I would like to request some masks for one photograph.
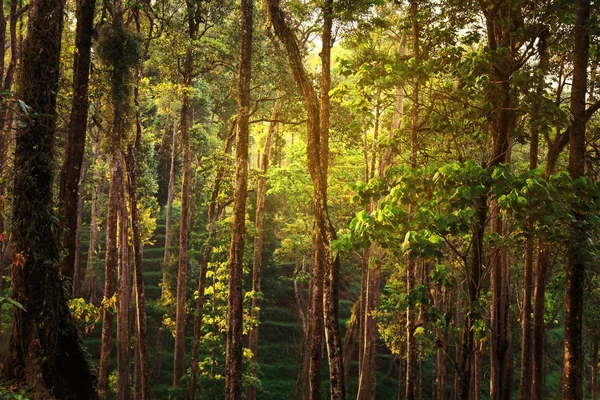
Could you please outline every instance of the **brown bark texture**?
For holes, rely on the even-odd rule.
[[[256,233],[253,251],[252,288],[253,292],[257,294],[261,292],[262,251],[264,236],[264,213],[267,182],[266,175],[268,171],[270,155],[274,137],[277,126],[277,122],[271,122],[269,126],[260,164],[260,170],[263,175],[259,178],[257,190],[255,219]],[[252,353],[252,362],[257,363],[259,336],[260,310],[260,300],[256,295],[252,300],[251,316],[256,321],[257,325],[250,330],[249,337],[249,347]],[[281,101],[277,101],[272,112],[271,120],[277,121],[279,117],[281,106]],[[254,385],[248,385],[246,400],[256,400],[256,389]]]
[[[63,276],[73,279],[74,271],[77,266],[75,262],[76,238],[76,218],[79,193],[79,184],[85,149],[85,143],[88,113],[88,88],[91,54],[91,49],[95,6],[96,0],[78,0],[76,8],[77,22],[75,44],[73,72],[73,96],[68,135],[66,143],[64,160],[60,182],[59,198],[63,208],[63,244],[66,254],[61,264],[61,272]]]
[[[187,285],[187,274],[189,235],[190,189],[190,185],[192,177],[191,164],[191,155],[189,133],[189,127],[190,95],[186,90],[182,99],[180,119],[181,139],[183,161],[180,222],[179,243],[179,253],[177,283],[176,306],[176,323],[174,357],[173,380],[173,385],[176,386],[185,372],[185,323],[187,318],[187,314],[185,310]],[[191,88],[193,71],[193,52],[189,49],[186,57],[184,69],[184,85]]]
[[[59,250],[54,219],[52,191],[56,118],[56,94],[58,89],[61,37],[64,0],[32,0],[29,6],[28,35],[24,42],[20,69],[18,97],[30,107],[30,114],[22,115],[17,134],[14,161],[14,184],[12,226],[12,243],[14,251],[12,266],[12,288],[14,299],[25,308],[16,308],[8,353],[2,371],[6,378],[18,380],[32,388],[37,398],[52,397],[64,399],[96,398],[95,379],[89,368],[79,340],[77,328],[70,313],[65,292],[59,276]]]
[[[580,211],[575,208],[572,212],[575,218],[572,227],[572,235],[570,240],[567,244],[567,258],[565,267],[566,283],[565,281],[564,352],[562,382],[562,395],[564,399],[579,400],[583,398],[583,381],[584,359],[582,324],[585,271],[588,260],[587,250],[584,245],[588,241],[584,222],[586,216]],[[568,170],[570,177],[574,180],[584,175],[585,169],[586,100],[587,82],[587,69],[589,57],[589,48],[590,36],[588,24],[590,17],[590,0],[575,0],[575,43],[573,55],[573,73],[571,95],[571,113],[573,117],[570,135],[570,149]]]
[[[242,400],[242,359],[243,345],[242,341],[243,327],[243,282],[242,278],[243,258],[245,242],[245,216],[247,192],[248,168],[249,115],[252,49],[254,0],[241,0],[240,39],[240,52],[239,59],[237,104],[238,102],[236,149],[236,174],[233,205],[232,233],[229,262],[228,307],[227,321],[228,325],[226,347],[226,363],[225,400]]]

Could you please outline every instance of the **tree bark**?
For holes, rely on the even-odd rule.
[[[187,396],[189,400],[193,400],[195,396],[198,368],[200,340],[202,325],[202,320],[205,298],[206,276],[217,231],[217,222],[221,212],[225,209],[225,204],[218,204],[218,198],[221,190],[221,186],[225,177],[225,168],[220,168],[217,173],[208,208],[208,214],[209,226],[208,233],[199,270],[198,295],[196,301],[194,317],[194,333],[192,345],[192,360],[190,378]],[[224,154],[229,154],[231,149],[232,141],[232,135],[226,141],[224,150]]]
[[[175,176],[177,148],[177,124],[174,122],[172,132],[172,141],[170,165],[169,180],[167,192],[166,217],[165,226],[165,243],[163,261],[162,293],[162,296],[165,296],[168,290],[168,267],[170,256],[172,221],[172,207],[174,198]]]
[[[565,268],[566,281],[565,288],[565,306],[564,327],[565,333],[562,384],[562,397],[571,400],[579,400],[583,398],[583,348],[582,325],[584,286],[586,265],[588,256],[585,246],[587,235],[581,222],[585,219],[585,215],[579,210],[573,208],[572,212],[575,218],[572,228],[573,232],[571,239],[567,244],[567,258]],[[588,24],[590,16],[590,0],[576,0],[575,5],[576,18],[575,23],[575,44],[573,56],[573,75],[571,95],[571,113],[573,117],[570,135],[570,149],[568,170],[570,177],[574,180],[584,175],[585,163],[586,100],[587,82],[587,67],[589,56],[589,44],[590,40]]]
[[[343,353],[344,377],[344,381],[346,385],[346,392],[348,382],[349,374],[355,347],[355,343],[360,334],[360,330],[359,319],[361,302],[359,298],[353,305],[350,319],[346,328],[346,332],[344,340]]]
[[[530,400],[533,375],[532,367],[533,363],[532,309],[533,278],[534,272],[534,238],[533,233],[528,233],[526,240],[524,273],[523,282],[523,298],[521,318],[522,335],[520,379],[519,396],[519,400]],[[535,170],[538,164],[539,130],[537,125],[544,89],[542,75],[536,91],[536,101],[532,112],[530,128],[530,141],[529,166],[530,170]],[[544,74],[548,67],[547,42],[548,29],[543,29],[539,36],[538,53],[540,58],[539,67]],[[528,229],[533,232],[533,222],[528,220]]]
[[[245,217],[247,190],[248,168],[249,114],[252,51],[253,17],[254,0],[241,0],[240,39],[240,47],[237,103],[238,103],[236,150],[236,174],[233,205],[232,234],[229,261],[228,308],[227,320],[228,324],[226,348],[226,381],[225,400],[242,400],[242,359],[243,345],[242,341],[243,327],[243,287],[242,274],[245,239]]]
[[[87,258],[87,262],[83,286],[82,287],[82,293],[89,294],[90,303],[95,303],[97,292],[95,277],[95,262],[97,258],[97,250],[100,239],[100,228],[98,223],[101,217],[98,202],[99,195],[103,190],[105,178],[100,172],[97,164],[100,157],[100,133],[99,131],[94,141],[93,172],[93,176],[91,186],[91,207],[89,244]]]
[[[183,96],[180,118],[181,140],[183,159],[183,172],[181,199],[179,243],[179,253],[177,283],[176,308],[176,324],[174,358],[173,379],[173,385],[176,386],[185,372],[185,323],[187,316],[185,310],[187,282],[187,273],[189,237],[190,186],[192,177],[191,164],[191,155],[189,133],[189,122],[190,96],[188,91],[186,90]],[[193,53],[189,49],[186,57],[184,71],[184,84],[187,88],[191,88],[193,71]]]
[[[80,195],[77,202],[77,216],[76,223],[75,246],[74,269],[72,291],[72,296],[75,297],[79,293],[80,281],[80,274],[81,252],[81,234],[83,221],[83,217],[84,197]],[[83,177],[84,173],[83,172],[78,186],[78,191],[83,185]]]
[[[128,215],[124,190],[124,181],[123,186],[118,190],[123,191],[121,197],[123,201],[119,204],[118,225],[119,229],[118,238],[118,255],[119,259],[118,272],[117,307],[117,381],[116,394],[117,400],[128,400],[130,396],[130,366],[131,354],[130,350],[131,344],[130,319],[131,287],[131,271],[128,240]]]
[[[73,74],[73,97],[67,141],[60,183],[59,199],[63,207],[63,219],[62,223],[63,231],[63,244],[66,254],[61,264],[61,274],[72,281],[76,267],[75,261],[77,222],[77,209],[79,194],[79,185],[82,165],[85,152],[85,143],[88,113],[88,89],[94,16],[96,0],[78,0],[76,9],[77,23],[75,43]]]
[[[141,235],[140,223],[137,194],[138,186],[138,165],[137,156],[141,144],[142,130],[140,113],[139,94],[139,88],[141,76],[141,68],[138,68],[136,75],[136,85],[134,89],[134,103],[136,107],[136,132],[134,144],[129,146],[127,157],[128,177],[129,206],[131,219],[132,238],[133,244],[135,298],[136,302],[136,341],[137,345],[136,354],[136,362],[139,373],[139,381],[141,400],[149,400],[151,388],[150,379],[147,331],[147,324],[145,298],[143,279],[143,245]],[[139,32],[139,22],[138,24],[138,34]]]
[[[335,232],[329,220],[327,209],[326,171],[322,169],[326,166],[327,150],[321,149],[321,144],[327,142],[321,135],[319,104],[315,89],[305,69],[296,37],[286,21],[284,12],[280,9],[279,0],[268,0],[268,11],[275,33],[285,47],[293,77],[302,94],[308,115],[307,128],[307,158],[309,172],[313,183],[315,219],[315,261],[313,269],[313,285],[311,305],[312,315],[312,333],[310,357],[310,399],[321,399],[321,355],[323,324],[322,314],[326,316],[328,332],[327,342],[330,365],[331,392],[332,398],[344,398],[343,369],[341,351],[341,342],[337,322],[337,284],[338,260],[334,258],[331,252],[331,244],[335,237]],[[328,276],[325,283],[324,278],[326,271]],[[322,309],[326,301],[326,310]]]
[[[591,400],[597,400],[597,384],[598,362],[598,344],[599,340],[597,334],[592,334],[590,349],[590,363],[591,367],[590,376],[590,388]]]
[[[125,206],[124,183],[124,171],[121,153],[121,141],[125,134],[126,124],[125,112],[128,105],[128,70],[121,65],[117,59],[113,61],[111,78],[113,114],[113,123],[110,141],[110,176],[108,209],[106,227],[106,241],[105,284],[102,317],[102,333],[98,391],[100,398],[104,400],[108,398],[108,382],[112,341],[112,326],[113,314],[111,309],[115,304],[117,312],[117,342],[124,346],[123,341],[127,347],[117,348],[118,365],[121,367],[118,374],[118,387],[128,388],[128,350],[129,342],[127,326],[129,322],[128,318],[119,320],[123,314],[128,312],[129,285],[119,279],[119,293],[115,293],[117,285],[117,247],[119,248],[120,264],[119,278],[128,279],[128,275],[124,274],[124,269],[129,270],[125,258],[127,230],[121,230],[121,237],[125,235],[125,243],[117,244],[117,220],[121,228],[127,221]],[[116,34],[123,31],[123,5],[122,0],[114,0],[113,22],[112,28]],[[124,364],[127,359],[127,375],[125,369]]]
[[[268,129],[265,145],[262,154],[262,158],[260,168],[263,175],[259,178],[257,191],[255,221],[256,229],[253,252],[253,262],[252,289],[255,294],[252,300],[252,308],[251,314],[257,325],[250,330],[249,337],[249,347],[252,353],[252,362],[256,364],[257,360],[259,337],[260,307],[260,300],[257,296],[261,291],[262,250],[264,237],[264,213],[266,193],[266,175],[268,171],[270,155],[277,123],[278,122],[271,122]],[[246,400],[256,400],[256,387],[253,385],[248,385]],[[271,120],[277,121],[279,117],[281,105],[281,101],[277,100],[273,110]]]
[[[14,299],[25,308],[16,308],[8,354],[2,372],[9,379],[18,380],[30,387],[38,398],[54,397],[64,399],[95,398],[95,379],[90,370],[79,340],[77,328],[70,313],[59,273],[59,250],[54,219],[52,190],[56,117],[56,94],[58,90],[61,37],[64,0],[32,0],[29,5],[28,35],[24,43],[20,69],[18,98],[30,107],[31,113],[21,119],[16,138],[12,226],[12,242],[14,253],[12,264],[12,290]]]

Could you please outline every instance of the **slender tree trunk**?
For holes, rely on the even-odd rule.
[[[273,139],[278,122],[271,122],[269,127],[260,165],[261,171],[263,175],[259,178],[257,191],[255,223],[257,232],[254,240],[252,288],[253,292],[257,294],[261,292],[261,281],[262,251],[264,236],[264,212],[266,193],[266,176],[269,166],[269,161]],[[256,295],[252,300],[252,309],[251,313],[257,324],[249,333],[249,347],[252,352],[252,362],[257,363],[259,333],[260,311],[260,300]],[[247,400],[256,400],[256,387],[253,385],[249,385],[247,391]],[[279,118],[281,102],[277,101],[273,110],[271,119],[275,121]]]
[[[325,316],[327,331],[326,339],[330,365],[331,392],[332,398],[344,398],[343,369],[337,315],[337,288],[339,261],[332,255],[331,244],[335,238],[335,232],[328,217],[326,171],[328,157],[327,144],[328,132],[322,133],[321,118],[316,91],[304,67],[302,58],[294,32],[290,28],[279,5],[279,0],[268,0],[268,10],[276,34],[285,47],[294,80],[302,93],[308,116],[307,127],[307,162],[310,175],[313,183],[316,236],[315,262],[313,274],[312,313],[312,336],[310,366],[310,399],[321,399],[321,379],[320,370],[323,321],[321,313]],[[331,40],[324,40],[324,44],[331,46]],[[332,14],[325,12],[326,19]],[[324,115],[328,115],[328,111],[324,110]],[[325,65],[323,69],[329,72]]]
[[[361,336],[361,360],[359,371],[358,399],[371,399],[375,397],[376,389],[376,369],[377,319],[375,315],[379,307],[381,275],[381,268],[377,262],[370,266],[370,258],[372,253],[375,259],[379,258],[380,252],[376,246],[372,245],[369,251],[366,253],[367,259],[363,266],[362,274],[365,280],[365,284],[361,283],[361,291],[364,291],[364,298],[363,323],[360,328]],[[378,90],[376,98],[374,129],[374,134],[372,150],[370,173],[369,179],[374,178],[376,169],[377,152],[380,121],[380,94]],[[380,178],[383,169],[382,164],[384,159],[380,159],[379,164],[380,168],[379,172]],[[374,204],[371,204],[369,210],[373,209]],[[369,170],[368,166],[365,166],[365,171]]]
[[[85,143],[88,113],[88,88],[90,65],[93,26],[96,0],[77,0],[77,19],[73,73],[73,99],[65,154],[60,183],[59,199],[63,206],[63,219],[62,223],[63,231],[63,244],[66,254],[61,264],[61,272],[63,276],[73,280],[74,270],[78,267],[75,263],[77,224],[77,210],[79,194],[79,185],[82,165],[85,152]]]
[[[118,241],[119,241],[118,250],[119,257],[118,278],[117,303],[117,389],[116,387],[117,400],[128,400],[130,396],[130,366],[131,354],[130,350],[131,344],[130,319],[131,289],[131,271],[128,240],[128,214],[126,205],[125,193],[120,194],[123,201],[119,206],[118,224],[119,228]],[[124,190],[124,183],[120,190]]]
[[[253,23],[253,12],[254,4],[253,0],[241,0],[240,43],[238,93],[237,100],[238,104],[236,150],[236,176],[234,194],[231,244],[229,262],[228,307],[228,326],[226,348],[226,381],[225,400],[242,400],[242,357],[243,345],[242,340],[243,326],[243,287],[242,274],[245,239],[245,217],[247,190],[248,170],[249,113],[252,49]]]
[[[54,161],[53,157],[56,120],[56,94],[58,90],[60,51],[64,0],[32,0],[29,5],[28,35],[24,43],[19,82],[19,97],[33,112],[20,122],[16,138],[14,165],[14,182],[12,228],[12,242],[14,253],[11,284],[14,298],[24,309],[16,308],[9,348],[2,372],[7,379],[20,381],[31,388],[36,398],[95,399],[95,379],[90,370],[81,347],[76,326],[68,308],[67,299],[59,274],[59,256],[58,239],[54,230],[53,194],[52,189]]]
[[[122,313],[127,313],[129,306],[129,285],[119,280],[119,294],[116,293],[117,285],[117,246],[121,257],[119,276],[128,281],[128,276],[121,271],[129,267],[123,263],[127,245],[127,230],[121,229],[121,237],[125,235],[125,243],[117,244],[117,220],[122,228],[127,220],[126,215],[124,189],[124,171],[121,153],[121,140],[124,135],[126,127],[125,111],[128,105],[128,89],[127,70],[120,65],[116,59],[114,62],[111,79],[113,108],[114,110],[112,130],[110,140],[110,176],[108,209],[106,227],[106,247],[104,305],[102,314],[102,333],[98,391],[100,398],[104,400],[108,398],[108,382],[112,341],[112,326],[113,314],[111,308],[116,305],[118,322],[117,335],[117,341],[122,347],[117,349],[117,354],[119,370],[117,387],[128,391],[128,352],[129,340],[127,327],[129,318],[122,318]],[[120,32],[123,28],[123,5],[122,0],[115,0],[114,4],[113,23],[112,29],[116,32]],[[127,374],[125,374],[125,363],[127,363]]]
[[[590,381],[590,386],[591,400],[597,400],[597,386],[598,364],[598,343],[599,341],[598,336],[594,335],[591,340],[590,357],[591,372]]]
[[[84,196],[78,196],[76,227],[75,242],[74,272],[73,279],[72,292],[72,296],[76,296],[79,292],[80,282],[80,274],[81,252],[81,235],[83,220],[83,216]],[[83,185],[83,173],[78,186],[80,189]]]
[[[417,357],[416,339],[414,335],[416,327],[416,320],[415,305],[409,302],[407,309],[406,316],[407,352],[406,385],[406,400],[416,400],[418,390],[416,379]],[[417,168],[418,135],[420,96],[420,82],[419,78],[415,78],[413,87],[411,113],[411,132],[410,136],[411,146],[411,151],[410,162],[412,168]],[[418,3],[414,0],[410,4],[410,12],[412,21],[413,49],[416,62],[420,63],[420,28],[418,20]],[[416,262],[410,253],[407,257],[406,274],[406,291],[410,294],[414,291],[416,283]],[[409,214],[413,212],[414,204],[409,205]]]
[[[95,262],[98,256],[97,252],[100,239],[100,229],[98,223],[101,217],[98,202],[99,195],[103,190],[105,178],[99,171],[98,162],[100,158],[100,131],[95,141],[93,164],[93,176],[91,186],[91,207],[89,243],[87,258],[87,262],[84,280],[82,289],[82,293],[89,294],[91,303],[95,303],[95,299],[97,290],[94,276]]]
[[[174,196],[176,160],[177,136],[177,124],[174,124],[172,131],[172,141],[171,154],[169,178],[167,193],[166,215],[165,230],[165,243],[163,261],[162,293],[162,296],[165,296],[168,290],[168,268],[170,256],[172,220],[172,208]]]
[[[320,204],[318,208],[321,230],[320,238],[323,243],[322,261],[324,265],[323,296],[323,306],[326,342],[328,354],[331,400],[345,399],[345,391],[342,350],[342,342],[339,327],[338,313],[339,271],[339,258],[332,256],[332,243],[335,238],[336,233],[328,217],[327,204],[327,183],[329,160],[330,92],[331,85],[331,48],[333,44],[332,34],[333,14],[333,0],[325,0],[323,7],[323,25],[321,59],[322,63],[320,97],[320,116],[319,143],[317,151],[320,174],[314,172],[310,175],[320,189],[321,193],[317,198]]]
[[[136,362],[139,372],[139,380],[140,392],[142,400],[150,400],[150,374],[148,360],[147,320],[143,279],[143,247],[141,235],[140,222],[137,197],[138,183],[138,166],[137,155],[141,144],[142,130],[140,114],[139,93],[139,88],[141,76],[141,68],[138,68],[136,76],[136,85],[134,89],[134,103],[136,107],[136,132],[135,141],[133,146],[129,146],[127,158],[128,175],[129,207],[131,215],[131,221],[133,248],[134,268],[134,280],[136,307],[136,341],[137,345],[136,358]],[[139,21],[138,23],[138,34],[139,32]]]
[[[181,199],[180,226],[179,239],[179,254],[177,284],[176,309],[176,323],[173,376],[173,385],[176,386],[183,375],[185,371],[185,323],[187,316],[185,310],[187,283],[187,274],[189,235],[189,230],[188,225],[189,221],[190,201],[190,185],[192,177],[191,164],[191,155],[189,133],[189,118],[190,100],[187,90],[183,96],[180,119],[181,139],[183,158],[183,173]],[[193,54],[191,50],[188,50],[185,63],[184,85],[190,88],[192,83],[193,63]]]
[[[565,306],[564,327],[565,331],[562,385],[562,395],[564,399],[579,400],[583,398],[583,349],[582,326],[584,286],[586,264],[588,257],[585,245],[588,237],[581,223],[586,218],[581,211],[574,209],[573,214],[576,220],[573,224],[573,231],[572,236],[567,244],[567,259],[565,269],[566,280],[565,289]],[[571,112],[573,119],[570,135],[569,175],[574,180],[584,175],[585,163],[586,98],[587,84],[587,67],[589,56],[589,34],[588,21],[590,17],[590,0],[576,0],[575,5],[576,16],[575,25],[575,41],[571,98]]]
[[[304,257],[300,263],[297,262],[294,278],[294,289],[296,310],[301,321],[300,358],[300,364],[296,383],[295,396],[295,400],[302,400],[306,399],[308,394],[307,387],[309,368],[309,358],[308,356],[310,332],[310,321],[309,316],[311,313],[310,304],[312,284],[308,284],[307,300],[303,301],[303,291],[299,284],[297,277],[299,270],[301,264],[301,272],[306,275],[306,263]]]
[[[359,298],[353,305],[350,319],[347,326],[344,341],[343,351],[344,377],[344,381],[346,385],[346,393],[349,376],[349,373],[354,352],[356,339],[360,336],[360,327],[359,323],[360,309],[361,302]]]
[[[226,206],[218,203],[218,198],[221,190],[221,186],[225,177],[225,170],[222,168],[218,170],[208,208],[208,214],[209,226],[208,233],[199,270],[198,292],[198,296],[196,301],[194,317],[194,333],[192,345],[192,361],[190,379],[187,396],[189,400],[193,400],[195,396],[198,368],[200,340],[202,325],[202,321],[205,298],[206,276],[217,231],[217,222],[220,215]],[[232,141],[231,135],[226,141],[224,150],[224,154],[229,154],[231,149]]]
[[[534,265],[534,238],[531,233],[526,239],[523,292],[523,301],[521,317],[522,333],[520,386],[519,391],[519,400],[526,400],[530,399],[531,393],[533,374],[532,368],[533,364],[533,358],[532,313],[532,304]],[[538,164],[539,130],[537,126],[540,108],[544,89],[542,77],[539,82],[536,92],[536,102],[532,114],[532,121],[530,125],[531,134],[530,141],[529,167],[532,171],[537,168]],[[547,41],[548,30],[544,28],[539,36],[538,52],[540,57],[539,67],[543,74],[546,72],[548,66]],[[533,231],[533,223],[529,220],[528,225],[529,230]]]
[[[376,382],[376,373],[377,367],[376,363],[377,329],[377,319],[375,313],[377,312],[379,304],[381,276],[381,268],[377,265],[368,265],[367,271],[366,306],[364,320],[364,324],[361,328],[362,331],[364,347],[362,351],[363,357],[362,362],[360,367],[358,393],[357,399],[371,399],[375,398]],[[375,259],[377,259],[377,249],[372,249]]]

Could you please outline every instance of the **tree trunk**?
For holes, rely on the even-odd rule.
[[[318,235],[323,243],[322,261],[324,266],[323,295],[323,305],[325,332],[329,364],[330,392],[332,400],[345,398],[345,391],[342,350],[342,342],[339,329],[338,311],[339,273],[339,259],[332,256],[332,244],[336,234],[328,216],[327,205],[327,184],[329,156],[330,99],[329,94],[331,86],[331,48],[333,44],[332,34],[333,14],[333,0],[325,0],[323,7],[323,25],[321,58],[322,62],[320,96],[320,124],[318,148],[315,148],[320,171],[313,171],[311,175],[314,184],[316,180],[315,193],[318,189],[322,192],[317,197],[321,204],[316,208],[320,215],[321,234]]]
[[[590,386],[591,400],[597,400],[597,384],[598,356],[598,344],[599,340],[597,336],[593,334],[591,341],[590,358],[591,371],[590,382]]]
[[[53,157],[56,119],[56,95],[58,88],[60,50],[64,2],[60,0],[32,0],[29,6],[28,35],[24,43],[19,84],[18,98],[30,107],[32,112],[20,121],[16,138],[12,226],[12,241],[14,252],[12,267],[12,290],[14,299],[25,308],[16,308],[7,358],[2,371],[6,378],[20,381],[31,388],[37,398],[54,397],[64,399],[95,398],[95,379],[91,373],[79,341],[78,332],[69,310],[66,295],[59,276],[59,257],[58,238],[55,233],[52,189],[54,161]]]
[[[312,336],[310,364],[311,399],[320,399],[321,395],[320,369],[323,321],[321,315],[325,316],[327,329],[327,345],[330,364],[331,394],[335,399],[344,397],[343,370],[337,315],[337,288],[339,265],[339,259],[332,257],[331,244],[335,238],[335,231],[330,222],[327,209],[327,170],[328,148],[320,148],[327,145],[327,132],[322,135],[318,97],[313,85],[304,67],[303,61],[294,32],[290,28],[279,5],[279,0],[268,0],[268,11],[276,34],[285,47],[294,80],[301,91],[308,116],[307,127],[307,162],[310,175],[313,183],[315,219],[315,234],[316,238],[312,301]],[[327,40],[323,42],[331,47],[331,41]],[[332,14],[326,11],[325,15],[328,19]],[[329,127],[328,120],[325,126]],[[327,275],[327,281],[323,280]]]
[[[118,224],[119,228],[118,239],[119,243],[118,248],[119,259],[118,274],[117,309],[117,400],[128,400],[130,395],[130,366],[131,354],[130,350],[131,344],[130,319],[131,287],[131,271],[128,240],[128,214],[126,204],[125,194],[123,191],[122,196],[123,201],[119,206]],[[124,190],[124,184],[121,190]]]
[[[146,314],[145,297],[143,279],[143,247],[141,235],[140,222],[137,197],[138,183],[138,168],[137,155],[141,145],[142,129],[140,117],[139,92],[139,87],[141,75],[141,70],[138,69],[136,79],[136,85],[134,89],[134,103],[136,107],[136,132],[135,141],[133,146],[129,146],[127,158],[128,175],[129,207],[131,215],[131,221],[133,248],[134,264],[134,276],[136,308],[136,340],[137,346],[136,357],[139,373],[139,383],[142,400],[150,400],[150,374],[148,362],[148,347]]]
[[[163,298],[168,291],[168,268],[170,256],[172,219],[172,208],[174,196],[175,177],[177,138],[177,124],[175,122],[172,130],[172,142],[170,166],[168,189],[167,190],[166,218],[165,227],[165,243],[163,261],[162,294]]]
[[[534,276],[534,239],[533,234],[529,234],[526,239],[525,258],[523,285],[523,298],[521,318],[522,334],[520,379],[519,396],[519,400],[530,400],[533,375],[532,369],[533,359],[532,312],[533,274]],[[538,165],[539,131],[537,124],[543,96],[544,88],[542,77],[539,82],[536,92],[536,101],[532,112],[530,128],[531,134],[530,141],[529,166],[530,170],[535,170]],[[538,52],[540,57],[539,68],[544,74],[548,67],[547,42],[548,29],[543,29],[539,36]],[[533,232],[533,222],[528,220],[528,229]]]
[[[97,258],[97,250],[100,240],[100,229],[98,223],[101,217],[98,202],[99,195],[103,190],[105,178],[100,172],[97,165],[100,158],[100,132],[98,132],[95,142],[93,165],[93,176],[91,186],[91,206],[89,246],[88,249],[86,270],[82,289],[82,293],[89,294],[91,303],[95,303],[97,291],[95,279],[95,262]]]
[[[277,122],[271,122],[268,131],[264,148],[260,167],[263,175],[259,178],[257,191],[255,220],[256,228],[256,234],[254,242],[253,255],[253,262],[252,289],[255,294],[252,300],[252,308],[251,314],[257,325],[250,330],[249,337],[249,347],[252,353],[252,362],[256,364],[257,362],[259,331],[260,311],[260,300],[256,295],[261,292],[261,281],[262,251],[264,235],[264,212],[266,193],[266,176],[269,166],[269,161],[274,134],[277,126]],[[273,110],[271,120],[276,121],[279,117],[281,105],[281,101],[277,101]],[[249,385],[247,391],[247,400],[255,400],[256,396],[256,389],[254,385]]]
[[[344,340],[343,353],[344,379],[346,386],[346,392],[349,377],[349,373],[354,352],[356,340],[360,333],[360,327],[359,323],[360,309],[361,302],[359,298],[353,305],[350,319],[347,326]]]
[[[78,199],[77,210],[76,230],[75,239],[75,249],[74,266],[74,270],[72,290],[72,296],[75,297],[79,293],[80,281],[80,274],[81,252],[81,234],[83,221],[83,217],[84,197],[80,195]],[[77,188],[81,188],[83,181],[83,173],[81,179]]]
[[[128,275],[124,273],[124,269],[130,270],[124,257],[127,246],[127,230],[122,228],[127,222],[124,191],[124,172],[121,154],[121,140],[124,136],[126,128],[125,112],[128,105],[128,70],[117,60],[113,60],[111,81],[112,91],[112,101],[114,112],[112,130],[110,140],[110,176],[108,209],[106,227],[106,247],[104,305],[102,314],[102,334],[98,389],[100,398],[104,400],[108,398],[108,382],[112,341],[112,326],[113,314],[110,308],[116,306],[118,322],[117,333],[117,343],[124,347],[118,346],[117,351],[118,364],[120,368],[118,375],[118,389],[128,390],[128,379],[129,357],[128,353],[129,341],[127,325],[129,319],[121,319],[123,313],[128,313],[129,303],[129,285],[119,279],[119,294],[115,293],[117,284],[117,246],[119,246],[120,264],[119,277],[128,280]],[[112,30],[118,33],[123,30],[123,5],[122,0],[115,0]],[[121,227],[121,237],[126,236],[123,244],[117,245],[117,221]],[[127,363],[127,375],[125,371],[125,363]]]
[[[189,221],[190,201],[190,185],[192,177],[191,164],[191,155],[189,133],[189,121],[190,97],[187,89],[183,95],[180,118],[181,140],[183,159],[183,173],[181,199],[180,226],[179,239],[179,254],[177,284],[176,307],[176,324],[174,358],[173,379],[173,385],[177,386],[179,381],[185,372],[185,323],[187,316],[185,310],[187,283],[187,262],[189,238],[189,230],[188,225]],[[186,57],[184,75],[184,85],[191,88],[193,71],[193,53],[189,49]]]
[[[376,369],[377,371],[376,356],[377,338],[378,334],[376,313],[378,309],[379,304],[381,277],[381,269],[379,265],[367,265],[366,305],[364,320],[364,325],[360,327],[363,338],[362,362],[360,366],[358,393],[357,399],[364,400],[375,398],[376,382]],[[377,249],[372,249],[375,254],[375,259],[378,259],[377,254]]]
[[[69,128],[60,183],[59,199],[63,207],[63,219],[62,223],[63,231],[63,244],[66,254],[61,264],[61,274],[72,281],[76,266],[75,262],[77,223],[77,209],[79,194],[79,185],[82,165],[85,152],[85,143],[88,113],[88,87],[90,66],[93,26],[96,0],[78,0],[76,9],[77,23],[75,43],[73,74],[73,97]]]
[[[567,244],[567,258],[565,268],[566,281],[565,288],[565,306],[564,327],[565,333],[562,384],[562,397],[571,400],[579,400],[583,398],[583,349],[582,326],[584,286],[586,264],[588,257],[585,245],[588,237],[581,221],[585,220],[585,214],[574,208],[572,212],[575,218],[572,228],[573,232],[571,239]],[[572,89],[571,94],[571,113],[573,117],[570,134],[569,175],[574,180],[584,175],[585,161],[585,138],[586,122],[585,117],[586,111],[587,67],[589,56],[589,34],[588,21],[590,17],[590,0],[576,0],[575,5],[576,15]]]
[[[209,226],[208,233],[199,270],[198,292],[198,296],[196,301],[194,317],[194,333],[192,345],[192,359],[190,377],[187,396],[189,400],[193,400],[195,396],[198,368],[200,339],[202,326],[202,320],[205,298],[206,276],[209,262],[211,258],[211,254],[214,244],[218,219],[225,205],[218,204],[218,199],[223,181],[225,177],[225,171],[222,167],[217,173],[213,189],[208,207],[208,214]],[[231,149],[232,139],[230,136],[226,141],[225,145],[224,154],[229,154]]]
[[[238,90],[237,100],[238,104],[236,148],[236,174],[233,205],[232,234],[229,261],[228,308],[227,320],[228,324],[226,348],[226,379],[225,383],[226,389],[225,400],[242,400],[242,359],[243,345],[242,341],[243,327],[243,286],[242,275],[245,238],[245,217],[247,190],[248,170],[249,114],[253,27],[253,12],[254,4],[253,0],[241,0],[240,43]]]

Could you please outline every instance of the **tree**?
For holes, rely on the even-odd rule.
[[[88,113],[88,89],[93,27],[96,0],[78,0],[77,5],[77,19],[76,48],[74,60],[73,101],[66,149],[61,177],[59,197],[64,208],[63,213],[63,245],[66,251],[66,257],[62,260],[61,271],[62,275],[73,280],[74,270],[79,267],[75,263],[77,220],[77,209],[79,194],[80,173],[84,155]],[[73,281],[73,293],[77,289],[78,282]]]
[[[583,342],[582,333],[583,293],[587,260],[589,256],[585,244],[586,233],[583,223],[585,216],[580,210],[576,208],[572,210],[574,218],[572,235],[567,247],[565,298],[565,330],[562,393],[563,398],[573,400],[583,399]],[[584,175],[585,169],[586,98],[587,88],[587,73],[589,53],[589,31],[588,22],[590,18],[590,3],[586,0],[578,0],[575,4],[575,44],[573,56],[573,75],[571,101],[571,112],[573,116],[573,122],[570,134],[569,175],[575,181]]]
[[[249,122],[250,112],[250,91],[252,58],[253,12],[254,4],[253,0],[241,0],[240,41],[240,51],[238,75],[238,90],[237,99],[238,105],[236,147],[236,172],[233,207],[232,231],[229,262],[228,304],[227,324],[228,322],[226,354],[226,389],[225,398],[229,400],[242,400],[242,355],[243,345],[242,341],[243,325],[243,288],[242,273],[245,236],[245,215],[247,191],[248,167],[247,159],[248,155]]]
[[[60,0],[50,1],[34,1],[30,3],[28,34],[23,46],[19,79],[19,97],[27,107],[20,117],[21,125],[17,135],[14,165],[13,242],[12,288],[15,300],[23,306],[16,309],[9,354],[3,369],[5,376],[19,380],[32,388],[38,397],[54,397],[66,399],[95,398],[95,378],[91,372],[80,344],[77,330],[68,307],[67,300],[59,274],[59,253],[54,219],[52,186],[53,176],[53,158],[56,118],[56,97],[59,75],[59,63],[64,2]]]

